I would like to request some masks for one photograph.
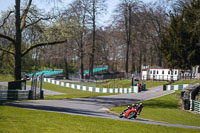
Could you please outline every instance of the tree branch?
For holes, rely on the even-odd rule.
[[[6,35],[0,33],[0,38],[6,39],[7,40],[13,43],[14,44],[15,43],[15,39],[12,38]]]
[[[21,20],[21,24],[20,29],[22,31],[24,29],[26,21],[25,21],[30,8],[32,1],[33,0],[29,0],[28,4],[26,8],[23,12]]]
[[[61,44],[67,42],[67,40],[62,40],[64,41],[60,41],[48,42],[40,43],[33,45],[28,48],[22,53],[22,57],[28,53],[30,51],[35,48],[43,46],[52,45]]]
[[[0,25],[0,28],[3,27],[6,22],[6,21],[13,12],[14,14],[14,11],[10,11],[6,17],[4,19],[2,25]]]
[[[1,51],[14,55],[16,54],[12,52],[2,48],[0,48],[0,52]]]
[[[39,19],[25,26],[26,29],[28,27],[36,24],[42,20],[47,20],[51,18],[39,18]]]

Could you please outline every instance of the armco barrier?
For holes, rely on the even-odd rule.
[[[44,82],[52,83],[53,84],[62,86],[75,89],[86,91],[101,93],[127,93],[125,94],[132,93],[137,93],[139,92],[139,88],[136,86],[135,86],[131,88],[101,88],[91,87],[85,86],[74,84],[64,82],[60,81],[52,80],[54,79],[44,78]]]
[[[199,113],[200,113],[200,102],[198,101],[193,100],[193,106],[194,104],[193,108],[194,106],[193,110],[194,112]]]
[[[190,85],[191,84],[181,84],[177,85],[163,85],[163,91],[176,90],[181,90],[186,87]]]

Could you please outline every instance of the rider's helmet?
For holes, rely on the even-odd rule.
[[[134,104],[132,104],[132,107],[136,107],[136,105]]]
[[[143,106],[143,103],[138,104],[141,106]]]
[[[131,109],[131,106],[129,104],[128,109]]]

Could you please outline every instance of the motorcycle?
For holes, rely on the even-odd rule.
[[[122,117],[130,119],[134,118],[134,119],[138,116],[136,115],[140,115],[141,112],[143,107],[143,103],[139,103],[141,104],[135,104],[137,105],[134,104],[130,106],[128,106],[128,108],[123,111],[119,116],[120,118],[124,118]]]

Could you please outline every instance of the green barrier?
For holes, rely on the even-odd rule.
[[[194,112],[199,113],[200,113],[200,102],[198,101],[194,101]]]

